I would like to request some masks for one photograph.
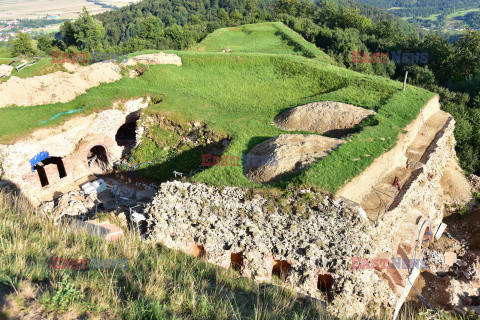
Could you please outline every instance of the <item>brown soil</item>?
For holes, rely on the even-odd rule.
[[[13,76],[6,82],[0,86],[0,108],[15,104],[21,106],[32,106],[60,102],[64,103],[73,100],[79,95],[85,93],[87,89],[100,85],[102,83],[107,83],[116,81],[122,78],[120,73],[121,67],[114,63],[110,62],[100,62],[87,66],[81,66],[77,64],[65,63],[63,65],[68,72],[59,71],[44,75],[23,79]],[[181,58],[174,54],[154,53],[155,54],[140,55],[129,59],[124,65],[136,65],[137,63],[148,64],[174,64],[180,66],[182,65]]]
[[[461,205],[465,205],[471,198],[471,186],[465,178],[462,172],[460,167],[456,164],[449,164],[449,166],[445,168],[444,173],[441,180],[441,186],[443,190],[442,200],[447,203],[452,204]]]
[[[175,54],[166,54],[162,52],[158,52],[160,53],[146,54],[137,56],[128,59],[128,61],[123,64],[128,66],[135,65],[138,63],[145,64],[173,64],[181,67],[182,63],[181,58]]]
[[[374,111],[365,109],[351,105],[343,103],[331,101],[324,101],[311,103],[293,108],[284,112],[275,118],[274,123],[283,130],[294,131],[296,130],[330,134],[336,135],[340,129],[340,131],[353,128],[369,116],[375,113]]]
[[[253,163],[247,163],[244,167],[244,172],[248,179],[255,182],[270,182],[278,180],[287,174],[305,170],[313,163],[326,156],[332,150],[336,148],[344,142],[344,140],[314,135],[291,134],[293,135],[280,135],[263,142],[255,146],[250,152],[247,158],[247,160],[249,156]],[[254,162],[258,159],[258,163]]]
[[[439,111],[431,116],[430,118],[426,119],[425,124],[422,123],[418,133],[412,143],[408,147],[404,155],[409,159],[416,161],[420,161],[425,151],[435,137],[437,133],[447,121],[450,115],[447,112]]]
[[[83,66],[67,63],[63,66],[70,72],[63,72],[59,71],[50,74],[23,79],[13,76],[6,82],[0,86],[0,95],[2,98],[0,101],[0,108],[15,104],[21,106],[29,106],[60,102],[67,102],[72,100],[79,95],[85,93],[87,89],[97,86],[102,83],[112,82],[121,79],[118,67],[112,63],[97,63],[87,66]]]
[[[480,256],[480,208],[475,208],[468,213],[463,217],[458,214],[452,214],[445,218],[443,222],[447,224],[447,231],[452,234],[453,237],[460,241],[463,239],[469,243],[472,250],[476,251]]]
[[[457,311],[461,309],[464,312],[471,308],[480,313],[480,306],[470,306],[465,304],[464,299],[468,297],[477,296],[480,294],[480,257],[480,209],[472,209],[465,217],[458,214],[452,214],[445,218],[443,222],[447,223],[447,229],[443,236],[438,240],[429,245],[430,250],[438,251],[444,253],[449,251],[456,252],[459,259],[468,265],[461,270],[470,270],[472,267],[477,270],[473,278],[466,278],[462,276],[461,272],[454,272],[455,268],[448,272],[446,276],[442,277],[437,276],[433,271],[429,270],[422,271],[414,284],[415,287],[422,296],[431,306],[448,310],[455,307]],[[412,289],[407,299],[416,309],[424,306],[417,293]]]

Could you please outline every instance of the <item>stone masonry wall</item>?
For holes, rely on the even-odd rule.
[[[441,200],[441,188],[440,183],[444,170],[449,162],[457,162],[455,147],[454,129],[455,125],[454,119],[450,117],[446,124],[437,134],[435,138],[429,146],[421,160],[424,165],[423,167],[413,172],[411,177],[404,185],[398,197],[384,217],[384,219],[377,230],[378,230],[376,238],[379,242],[384,243],[392,250],[398,246],[399,237],[395,235],[405,231],[406,225],[401,223],[409,220],[415,212],[420,212],[423,217],[414,221],[415,227],[411,231],[411,242],[413,243],[418,237],[418,229],[425,218],[431,221],[433,232],[438,228],[443,218],[443,204]]]
[[[67,121],[62,125],[52,128],[38,129],[10,145],[0,145],[0,162],[3,173],[2,179],[11,181],[21,188],[23,193],[29,198],[32,203],[38,204],[43,197],[53,193],[54,191],[95,172],[88,167],[87,160],[87,154],[92,147],[100,145],[106,148],[110,163],[120,158],[124,148],[116,144],[115,137],[118,129],[130,117],[141,109],[148,106],[150,98],[138,98],[122,102],[115,102],[113,108],[86,116],[76,117]],[[33,172],[29,160],[42,151],[48,151],[51,157],[61,157],[66,171],[67,176],[60,179],[56,165],[49,165],[45,167],[49,182],[48,186],[42,187],[37,172]]]
[[[278,205],[274,201],[258,195],[250,199],[245,190],[233,187],[216,188],[200,184],[183,183],[175,181],[163,183],[159,191],[145,211],[149,217],[150,231],[150,240],[162,242],[168,248],[178,249],[193,255],[203,257],[206,261],[226,268],[235,267],[231,262],[238,262],[238,257],[243,260],[238,268],[243,276],[252,277],[257,281],[266,282],[272,281],[272,273],[278,273],[279,265],[288,266],[285,282],[276,280],[276,283],[321,300],[332,299],[331,311],[351,315],[364,312],[367,304],[371,300],[393,304],[394,298],[387,285],[375,274],[374,270],[351,270],[351,256],[372,257],[376,255],[376,246],[371,240],[372,226],[352,211],[342,201],[333,201],[327,196],[304,190],[301,195],[293,196],[286,201],[291,204],[297,204],[306,199],[311,199],[303,206],[304,212],[290,212],[287,205]],[[334,280],[331,289],[327,288],[329,279]]]

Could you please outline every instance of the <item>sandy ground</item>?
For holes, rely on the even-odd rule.
[[[15,104],[21,106],[29,106],[60,102],[67,102],[72,100],[79,95],[85,93],[87,89],[97,86],[102,83],[112,82],[121,79],[121,75],[116,65],[112,63],[98,63],[84,67],[68,63],[63,64],[69,72],[58,71],[50,74],[23,79],[13,76],[6,82],[0,86],[0,95],[2,98],[0,101],[0,108]]]
[[[23,79],[13,76],[6,82],[0,86],[0,108],[6,107],[10,105],[29,106],[39,105],[60,102],[64,103],[73,100],[79,95],[85,93],[87,89],[100,85],[102,83],[107,83],[116,81],[122,78],[120,71],[122,67],[112,62],[100,62],[87,66],[81,66],[77,64],[65,63],[64,66],[69,72],[58,71],[50,74]],[[182,66],[181,58],[174,54],[155,53],[131,58],[123,65],[136,65],[137,63],[150,64],[172,64]]]
[[[13,66],[5,65],[7,64],[4,64],[0,65],[0,77],[5,76],[9,76],[11,73],[13,69]]]
[[[374,111],[365,109],[351,105],[343,103],[331,101],[324,101],[311,103],[293,108],[284,112],[275,118],[274,123],[282,129],[290,131],[297,130],[314,132],[319,133],[335,134],[335,131],[349,129],[354,127],[369,116],[375,113]]]
[[[162,52],[157,53],[140,55],[130,58],[124,63],[122,65],[130,66],[135,65],[138,63],[143,64],[173,64],[179,66],[183,65],[180,57],[174,54],[166,54]]]
[[[0,2],[0,20],[7,19],[22,19],[26,18],[31,19],[35,19],[41,17],[45,17],[47,14],[56,15],[62,18],[76,18],[84,6],[91,14],[95,14],[111,10],[111,9],[101,7],[100,5],[84,0],[36,0],[32,1],[26,0],[4,0]]]

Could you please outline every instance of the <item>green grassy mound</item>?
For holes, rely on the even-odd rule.
[[[263,23],[244,25],[237,27],[218,29],[192,48],[191,50],[202,52],[221,52],[227,48],[231,49],[231,53],[249,53],[286,54],[299,55],[311,58],[316,58],[328,63],[334,63],[333,59],[319,49],[313,44],[305,40],[297,33],[280,22]]]
[[[310,185],[334,192],[365,169],[375,158],[394,147],[399,132],[416,117],[419,111],[434,94],[425,90],[409,86],[403,92],[401,83],[384,78],[357,73],[314,59],[288,54],[242,53],[231,54],[221,53],[187,51],[175,53],[182,58],[183,66],[155,65],[141,76],[133,79],[126,77],[114,83],[103,84],[88,91],[71,102],[29,107],[11,107],[0,109],[0,139],[5,142],[43,125],[38,122],[51,118],[56,113],[85,107],[84,114],[111,107],[113,100],[149,95],[164,97],[162,101],[148,108],[144,113],[160,113],[183,122],[200,121],[208,124],[209,130],[231,137],[231,143],[224,152],[225,156],[241,157],[257,144],[282,133],[296,133],[283,131],[273,125],[273,119],[287,109],[315,101],[331,100],[348,103],[377,111],[373,119],[365,124],[363,129],[349,137],[349,141],[302,173],[288,177],[274,186],[283,187],[289,183]],[[243,173],[242,166],[214,166],[200,172],[184,171],[200,167],[202,150],[184,148],[169,154],[169,162],[159,150],[165,146],[165,133],[160,133],[155,136],[146,138],[140,147],[133,152],[133,163],[156,162],[141,166],[137,171],[138,174],[160,180],[172,177],[174,170],[192,174],[190,180],[211,184],[262,187],[247,180]],[[45,125],[57,125],[70,116],[61,116]],[[261,24],[253,27],[267,30],[272,26]],[[265,42],[274,41],[264,34],[261,38]],[[254,37],[255,31],[248,36]]]

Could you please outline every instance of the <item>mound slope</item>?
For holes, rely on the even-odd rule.
[[[32,106],[60,102],[64,103],[73,100],[79,95],[85,93],[87,89],[98,86],[102,83],[108,83],[116,81],[122,78],[121,69],[117,64],[108,61],[104,61],[85,66],[81,66],[77,64],[65,63],[64,66],[69,72],[59,71],[45,75],[22,79],[18,77],[13,76],[0,87],[0,108],[15,104],[21,106]],[[180,57],[174,54],[156,53],[137,56],[129,59],[124,65],[136,65],[137,63],[150,64],[172,64],[181,66],[182,62]]]
[[[13,76],[5,83],[0,88],[0,95],[2,98],[0,101],[0,108],[15,104],[21,106],[30,106],[60,102],[68,102],[84,92],[89,88],[97,86],[102,83],[112,82],[121,79],[121,74],[115,69],[119,68],[113,63],[96,63],[85,67],[67,63],[63,64],[69,72],[58,71],[50,74],[23,79]]]
[[[0,77],[4,77],[9,76],[14,68],[12,67],[14,66],[6,65],[7,64],[4,64],[0,65]]]
[[[309,166],[320,158],[327,156],[329,152],[342,144],[344,140],[316,135],[292,134],[293,135],[283,134],[263,142],[252,148],[246,159],[248,160],[244,164],[244,173],[248,179],[254,182],[272,182],[280,179],[287,174],[306,170]]]
[[[371,115],[376,112],[340,102],[328,101],[310,103],[290,109],[277,116],[274,121],[279,128],[290,131],[307,131],[319,133],[335,133],[349,129],[354,127]]]
[[[182,61],[180,57],[175,54],[168,54],[161,52],[156,53],[139,55],[131,58],[129,58],[127,62],[123,64],[128,66],[135,65],[138,63],[145,64],[173,64],[178,66],[182,66]]]

